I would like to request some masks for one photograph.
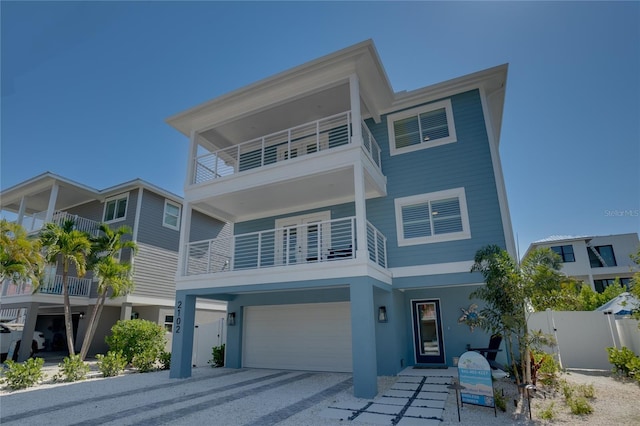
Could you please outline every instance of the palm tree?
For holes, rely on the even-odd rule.
[[[84,276],[86,272],[87,257],[91,254],[91,245],[88,234],[75,229],[75,222],[70,219],[64,221],[62,225],[51,223],[45,224],[45,228],[40,237],[41,242],[44,249],[44,256],[47,263],[55,264],[58,260],[62,262],[63,270],[62,283],[64,302],[64,311],[67,342],[70,356],[75,354],[73,338],[73,333],[68,286],[69,265],[74,265],[78,277]]]
[[[22,226],[16,223],[8,222],[5,218],[0,221],[0,284],[8,277],[13,283],[30,281],[33,286],[37,288],[43,269],[44,261],[40,249],[40,242],[36,239],[30,239]]]
[[[98,278],[98,298],[88,323],[80,354],[82,361],[86,356],[93,339],[102,310],[107,296],[114,298],[126,295],[133,290],[134,284],[131,274],[132,270],[131,263],[119,261],[116,257],[124,249],[130,249],[134,255],[138,248],[134,241],[124,239],[125,235],[131,234],[131,229],[125,225],[113,231],[107,224],[101,224],[99,228],[102,234],[92,240],[92,251],[89,261],[89,266]]]

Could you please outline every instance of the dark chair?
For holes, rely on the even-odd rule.
[[[497,353],[501,351],[500,347],[502,340],[502,336],[499,334],[495,334],[490,337],[489,347],[485,348],[471,348],[469,344],[467,344],[467,351],[475,351],[479,353],[484,356],[487,360],[492,369],[496,369],[505,370],[504,366],[496,362]]]

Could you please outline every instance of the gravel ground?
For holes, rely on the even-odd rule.
[[[342,383],[351,377],[347,374],[318,374],[307,380],[294,381],[273,391],[267,391],[237,399],[233,397],[238,388],[217,393],[216,398],[229,398],[215,407],[191,413],[190,408],[195,406],[199,398],[204,398],[200,405],[206,405],[211,398],[207,393],[214,386],[222,386],[242,380],[264,380],[260,386],[269,386],[270,381],[282,380],[295,374],[281,371],[278,378],[268,379],[275,371],[263,370],[235,370],[200,368],[193,370],[193,376],[186,386],[176,386],[177,380],[169,379],[167,371],[142,374],[137,373],[106,379],[96,378],[74,383],[53,383],[49,380],[27,390],[11,391],[4,387],[0,388],[0,423],[23,425],[34,424],[68,425],[73,424],[128,424],[147,425],[168,423],[176,425],[191,424],[259,425],[271,412],[284,409],[295,404],[300,395],[317,393],[316,388],[321,390]],[[441,425],[474,424],[490,425],[535,424],[584,425],[640,425],[640,386],[634,382],[615,379],[607,375],[594,375],[575,372],[561,375],[568,383],[593,385],[596,397],[591,402],[595,412],[587,416],[572,416],[559,393],[543,398],[539,396],[531,399],[532,417],[530,421],[526,402],[514,405],[514,399],[519,400],[516,387],[507,379],[498,380],[494,387],[504,391],[507,407],[507,413],[498,411],[496,418],[492,409],[468,405],[461,408],[461,423],[458,422],[455,393],[451,392],[448,397]],[[367,425],[362,422],[325,418],[320,414],[329,406],[359,400],[352,395],[352,386],[348,387],[299,411],[275,423],[284,426],[308,426]],[[379,394],[391,389],[397,377],[379,377]],[[540,421],[540,412],[554,402],[554,421]],[[58,371],[54,364],[44,368],[49,378]],[[170,417],[174,413],[182,411],[190,417]],[[171,400],[172,407],[163,407],[162,401]],[[171,398],[183,399],[182,404],[173,404]],[[99,399],[105,395],[110,397],[106,403]],[[31,417],[20,419],[20,413],[26,413]],[[153,411],[158,413],[151,417],[145,411]]]

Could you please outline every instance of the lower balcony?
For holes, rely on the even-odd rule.
[[[89,297],[92,280],[84,278],[68,277],[68,286],[69,296],[76,297]],[[23,283],[13,284],[8,280],[4,280],[2,287],[2,298],[6,297],[26,295],[34,293],[34,286],[30,283]],[[57,275],[51,279],[45,279],[38,289],[36,293],[39,294],[62,295],[62,291],[63,283],[61,275]]]
[[[236,235],[232,237],[207,240],[189,243],[186,249],[186,258],[183,276],[218,273],[233,271],[240,271],[315,263],[336,262],[355,258],[356,238],[356,217],[344,218]],[[383,268],[386,268],[386,237],[367,221],[367,250],[369,260]]]

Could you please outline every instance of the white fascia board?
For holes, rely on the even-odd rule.
[[[144,180],[138,178],[133,180],[116,185],[99,191],[98,191],[104,199],[105,198],[118,193],[129,191],[142,187],[142,188],[182,205],[184,201],[183,197],[161,188]]]
[[[390,268],[393,278],[397,278],[419,276],[438,275],[464,272],[465,273],[469,273],[474,263],[473,259],[468,261],[453,262],[424,265],[419,265],[404,267]]]

